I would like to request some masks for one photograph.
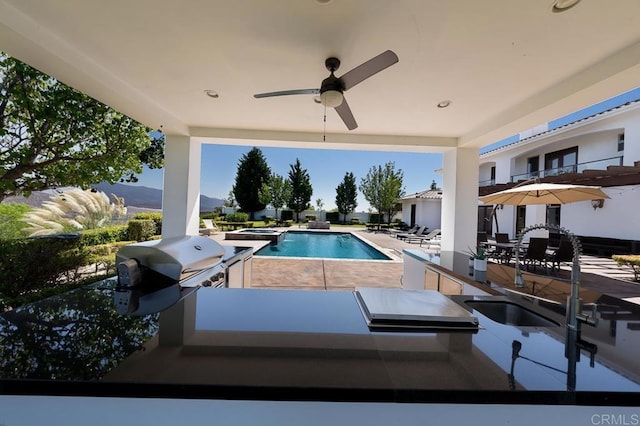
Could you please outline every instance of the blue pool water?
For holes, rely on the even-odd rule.
[[[350,234],[346,233],[287,232],[284,239],[279,243],[266,246],[259,250],[255,255],[262,256],[295,257],[329,258],[348,259],[389,260],[391,259],[379,251]]]

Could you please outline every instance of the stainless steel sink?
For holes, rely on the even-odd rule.
[[[555,321],[518,304],[507,300],[465,300],[465,304],[476,311],[496,322],[508,325],[521,326],[544,327],[554,327],[562,325]]]

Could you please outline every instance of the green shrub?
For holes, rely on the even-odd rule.
[[[27,237],[28,233],[24,229],[28,226],[22,219],[25,214],[31,210],[31,207],[25,204],[19,203],[0,203],[0,239],[10,239]]]
[[[85,265],[96,265],[96,272],[98,272],[99,267],[103,266],[107,274],[115,271],[115,259],[117,251],[123,246],[135,243],[135,241],[120,241],[111,243],[92,246],[86,248],[88,253],[85,260]]]
[[[204,213],[200,215],[200,218],[203,219],[208,219],[217,220],[220,218],[220,214],[217,212],[207,212],[209,213]]]
[[[80,240],[78,236],[51,235],[46,237],[28,238],[3,241],[0,245],[0,288],[0,298],[11,304],[14,299],[31,293],[37,292],[43,288],[54,287],[62,283],[72,281],[80,265],[86,264],[87,251],[80,248]]]
[[[340,215],[339,212],[326,212],[326,220],[333,224],[335,224],[339,223],[340,219]]]
[[[306,215],[305,218],[307,222],[310,221],[315,221],[317,220],[317,216],[315,215]]]
[[[370,223],[384,223],[384,216],[379,214],[380,213],[370,213],[369,220]]]
[[[359,218],[351,218],[351,224],[360,224],[360,222]]]
[[[136,214],[131,218],[134,220],[152,220],[155,225],[155,235],[161,235],[162,231],[162,213],[158,212],[149,212],[145,213],[140,213]]]
[[[156,231],[156,225],[153,220],[133,220],[133,219],[128,222],[128,239],[135,241],[146,241],[150,239],[155,235]]]
[[[248,214],[243,212],[235,212],[237,213],[232,213],[227,215],[226,217],[226,221],[229,222],[241,222],[239,223],[246,222],[248,219]]]
[[[83,230],[81,236],[81,244],[84,246],[91,246],[111,243],[128,239],[128,225],[114,225],[95,229]]]

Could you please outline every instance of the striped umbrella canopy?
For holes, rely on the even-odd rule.
[[[486,204],[521,205],[546,204],[564,204],[582,201],[611,198],[597,186],[585,186],[569,184],[534,183],[517,187],[480,197],[479,200]]]

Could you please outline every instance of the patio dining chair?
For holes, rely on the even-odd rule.
[[[551,263],[551,272],[553,273],[558,271],[560,267],[560,263],[566,263],[573,262],[574,251],[571,241],[565,238],[562,238],[559,243],[559,247],[550,253],[546,253],[546,261]]]
[[[531,264],[535,271],[538,265],[545,268],[547,271],[547,260],[546,253],[548,245],[548,238],[540,237],[531,237],[524,256],[524,263],[528,271]]]
[[[494,251],[492,253],[492,257],[498,261],[502,263],[509,263],[513,252],[511,247],[500,247],[496,246]],[[495,233],[495,239],[496,243],[501,244],[507,244],[511,243],[508,233]]]

